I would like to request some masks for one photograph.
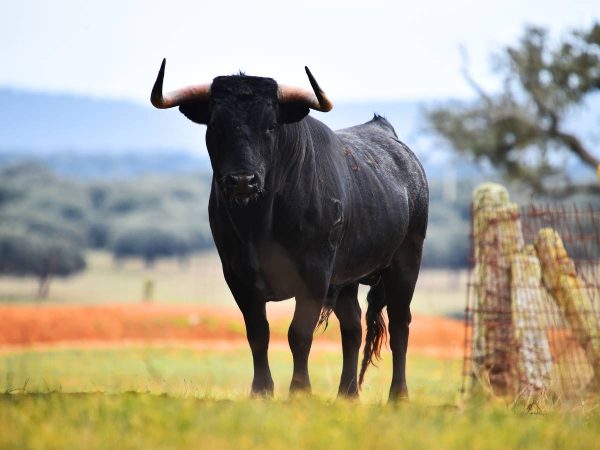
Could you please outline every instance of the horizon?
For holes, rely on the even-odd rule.
[[[165,111],[154,109],[149,101],[142,103],[127,99],[96,98],[69,93],[52,93],[0,87],[0,101],[14,106],[0,110],[0,152],[19,150],[28,153],[40,151],[44,153],[70,149],[75,154],[79,152],[137,150],[157,148],[180,149],[194,153],[204,150],[204,127],[189,121],[175,109]],[[399,132],[406,136],[418,127],[418,111],[427,104],[422,101],[387,101],[379,102],[360,101],[354,102],[338,101],[331,113],[310,112],[335,130],[370,120],[375,112],[391,119]]]
[[[108,95],[96,94],[88,92],[84,92],[80,93],[75,91],[61,90],[45,90],[41,88],[31,87],[24,87],[0,84],[0,92],[53,97],[67,97],[100,102],[121,103],[144,107],[153,108],[150,102],[150,94],[146,100],[126,97],[115,97]],[[376,104],[398,104],[402,103],[411,104],[420,104],[440,101],[441,102],[457,100],[463,99],[453,97],[417,98],[403,98],[373,99],[367,98],[342,100],[338,100],[334,105],[334,109],[337,104],[345,106]],[[317,111],[312,111],[312,113],[320,113]]]

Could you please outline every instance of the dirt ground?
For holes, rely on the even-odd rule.
[[[148,304],[144,305],[100,305],[96,306],[30,305],[19,306],[7,305],[0,306],[0,349],[5,351],[20,348],[59,346],[78,346],[135,345],[179,343],[205,348],[221,349],[231,346],[246,345],[244,328],[241,314],[235,308],[185,305]],[[415,315],[411,324],[409,352],[449,358],[462,356],[464,342],[464,327],[462,322],[445,318],[420,315]],[[290,307],[277,307],[269,308],[268,315],[271,323],[272,341],[273,346],[287,345],[286,331],[291,317]],[[316,348],[340,346],[337,322],[332,316],[327,332],[318,331],[315,341]]]

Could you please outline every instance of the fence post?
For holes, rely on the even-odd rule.
[[[593,372],[592,380],[594,388],[600,388],[600,323],[595,314],[592,300],[588,294],[582,280],[577,274],[574,262],[569,256],[560,235],[554,230],[550,228],[544,228],[539,231],[535,244],[538,257],[541,263],[544,283],[557,304],[585,353],[586,357],[592,368]]]
[[[514,254],[511,271],[511,289],[514,333],[519,356],[519,372],[525,395],[546,391],[551,388],[553,367],[549,342],[541,313],[544,309],[540,302],[547,298],[541,283],[542,273],[540,264],[534,248],[530,243],[521,253]]]
[[[502,395],[516,394],[518,385],[514,376],[516,372],[514,365],[514,340],[512,322],[511,293],[511,269],[513,255],[524,248],[517,204],[510,203],[508,191],[501,185],[493,183],[484,183],[474,190],[473,197],[473,232],[475,260],[475,299],[473,325],[473,369],[476,376],[491,388],[493,394]]]

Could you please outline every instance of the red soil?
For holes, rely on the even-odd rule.
[[[0,306],[0,347],[6,350],[21,347],[34,347],[54,345],[97,346],[119,344],[130,344],[182,342],[205,348],[243,345],[246,338],[240,312],[233,308],[162,304],[154,305],[58,306],[54,305],[32,306]],[[409,353],[424,353],[439,357],[457,357],[462,355],[464,336],[464,328],[461,322],[444,318],[417,315],[413,317],[410,336]],[[280,346],[287,340],[285,330],[292,316],[285,310],[279,309],[268,314],[272,325],[272,341],[275,346]],[[330,347],[339,346],[339,333],[333,317],[329,329],[335,329],[322,335],[318,332],[315,341],[317,346]]]

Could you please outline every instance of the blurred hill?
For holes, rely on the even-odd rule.
[[[182,120],[178,111],[160,111],[130,102],[115,100],[95,99],[71,95],[40,93],[16,90],[0,89],[0,151],[44,154],[58,152],[95,153],[150,152],[180,150],[199,152],[198,143],[203,141],[203,131],[186,120]]]
[[[100,151],[104,153],[153,153],[169,151],[187,152],[204,157],[204,127],[197,126],[181,116],[177,109],[159,111],[150,106],[126,101],[92,98],[70,95],[23,91],[0,88],[0,151],[5,152],[21,151],[27,153],[45,154],[58,152],[93,153]],[[349,126],[369,120],[375,112],[384,115],[393,122],[399,134],[405,138],[414,133],[421,106],[420,102],[397,102],[364,105],[360,104],[337,104],[333,111],[327,114],[312,113],[335,129]]]
[[[0,168],[27,163],[33,163],[50,169],[59,174],[70,178],[84,181],[117,179],[122,180],[145,175],[160,175],[187,174],[199,172],[204,174],[210,172],[210,164],[208,159],[197,154],[180,150],[159,152],[145,151],[125,151],[121,153],[104,153],[96,151],[90,153],[80,152],[61,151],[40,153],[20,151],[0,151]]]
[[[204,127],[188,122],[176,109],[158,111],[149,106],[126,101],[88,98],[80,96],[0,89],[0,164],[13,163],[23,159],[35,159],[59,173],[77,178],[137,175],[141,173],[177,172],[184,169],[209,170],[209,165],[204,142]],[[425,105],[417,101],[360,104],[337,103],[333,111],[327,114],[312,112],[312,114],[335,130],[369,121],[375,112],[384,116],[394,125],[401,139],[414,149],[424,163],[431,177],[443,172],[447,163],[453,156],[450,150],[438,147],[421,127],[421,112]],[[463,163],[460,175],[468,176],[477,172]]]
[[[155,110],[151,106],[127,101],[89,98],[81,96],[24,91],[0,88],[0,166],[26,159],[35,159],[61,174],[82,179],[112,176],[120,177],[150,173],[173,173],[192,170],[206,171],[210,169],[204,142],[204,128],[184,119],[177,110]],[[441,142],[434,139],[424,127],[423,110],[434,104],[417,101],[398,101],[394,102],[338,103],[330,113],[310,112],[335,130],[367,121],[376,113],[383,115],[393,124],[400,138],[415,151],[423,163],[430,178],[470,178],[481,175],[481,170],[465,157],[456,154]],[[571,112],[566,125],[594,148],[600,147],[600,94],[592,97],[581,109]],[[576,162],[567,162],[567,170],[575,172],[583,168]]]

